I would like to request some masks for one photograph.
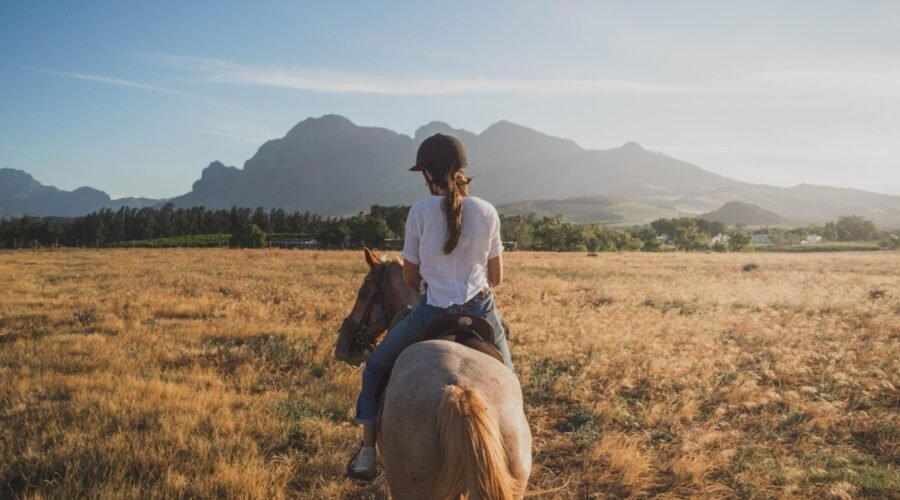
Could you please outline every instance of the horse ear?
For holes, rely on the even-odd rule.
[[[366,261],[370,267],[370,268],[375,269],[380,263],[378,257],[376,253],[367,248],[364,248],[365,257]]]

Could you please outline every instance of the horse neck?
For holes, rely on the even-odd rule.
[[[389,320],[395,316],[399,311],[408,307],[414,307],[420,298],[420,294],[419,290],[410,287],[403,282],[402,265],[398,262],[394,262],[389,265],[387,277],[385,299],[385,303],[386,314]]]

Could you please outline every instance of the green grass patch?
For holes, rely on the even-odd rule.
[[[530,363],[530,374],[525,391],[527,395],[539,401],[543,402],[566,399],[564,395],[560,394],[556,384],[559,379],[571,378],[570,372],[572,372],[578,367],[574,358],[567,357],[562,359],[556,359],[548,357],[542,357]]]
[[[599,441],[602,435],[601,418],[582,405],[579,404],[565,411],[563,418],[558,421],[554,426],[554,430],[565,433],[571,433],[571,437],[573,442],[578,448],[582,450],[587,448]]]
[[[870,251],[874,251],[883,250],[878,241],[857,241],[855,242],[829,242],[817,244],[761,245],[754,245],[753,250],[761,252],[811,253],[826,252]]]
[[[825,451],[803,457],[807,470],[806,482],[813,484],[826,484],[836,482],[846,482],[855,486],[861,496],[876,498],[896,498],[900,493],[900,476],[896,468],[879,462],[867,454],[855,452],[851,452],[844,456],[838,456]]]
[[[231,234],[202,234],[200,235],[190,235],[152,239],[123,241],[115,243],[112,246],[120,248],[176,248],[180,247],[197,248],[224,247],[228,246]]]

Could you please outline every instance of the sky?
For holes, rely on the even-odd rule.
[[[282,137],[297,121],[330,113],[342,114],[359,125],[380,126],[408,135],[434,119],[478,133],[497,121],[507,120],[596,149],[614,148],[630,141],[738,180],[775,185],[826,184],[900,195],[900,2],[892,1],[548,1],[252,2],[0,1],[0,166],[25,170],[43,183],[66,189],[87,185],[121,196],[169,197],[187,193],[206,165],[215,160],[241,168],[265,140]]]

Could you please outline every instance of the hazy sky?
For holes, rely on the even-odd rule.
[[[358,124],[382,126],[410,135],[425,122],[440,120],[477,133],[502,118],[578,142],[584,147],[604,149],[632,141],[740,180],[786,186],[803,182],[847,186],[900,195],[900,1],[653,2],[546,1],[434,2],[98,2],[0,1],[0,166],[27,170],[43,183],[69,189],[88,184],[118,196],[166,197],[185,193],[212,159],[240,167],[266,139],[280,137],[299,120],[328,113],[343,114]]]

